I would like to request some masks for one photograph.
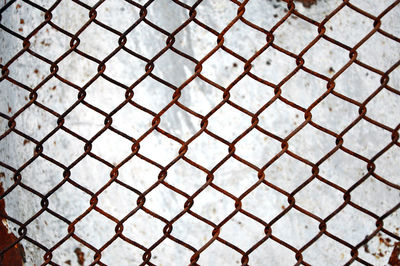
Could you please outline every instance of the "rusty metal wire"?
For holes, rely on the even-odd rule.
[[[400,241],[400,236],[385,227],[385,219],[400,208],[400,202],[394,202],[392,207],[381,216],[352,202],[351,193],[366,180],[371,177],[400,192],[400,186],[375,173],[375,161],[393,146],[400,146],[399,133],[400,124],[393,128],[367,116],[366,106],[382,89],[400,96],[400,91],[388,84],[390,75],[400,64],[400,60],[384,72],[358,59],[358,48],[374,35],[379,34],[398,43],[400,39],[381,28],[381,19],[399,4],[400,0],[395,1],[376,17],[345,0],[319,23],[299,12],[296,6],[302,3],[287,0],[287,13],[269,30],[245,19],[243,15],[250,0],[231,0],[237,7],[237,16],[226,25],[222,31],[218,31],[197,18],[196,8],[204,1],[199,0],[191,6],[178,0],[172,2],[187,10],[190,17],[171,33],[147,19],[147,8],[156,1],[151,0],[143,4],[129,0],[125,1],[140,10],[140,17],[123,33],[97,20],[96,10],[105,0],[100,0],[93,7],[77,0],[72,0],[87,10],[90,19],[75,33],[69,32],[53,22],[53,12],[61,0],[47,8],[28,0],[23,3],[45,13],[43,22],[25,37],[0,23],[0,28],[23,42],[23,47],[7,62],[1,62],[1,82],[6,80],[29,92],[29,101],[11,116],[5,113],[0,113],[1,118],[8,120],[8,129],[0,135],[0,141],[12,132],[35,144],[33,156],[17,168],[12,167],[5,161],[0,161],[1,166],[13,172],[14,184],[0,193],[0,201],[18,187],[33,193],[41,198],[41,208],[29,221],[21,222],[1,211],[1,218],[19,225],[18,235],[0,247],[0,253],[2,260],[11,255],[22,240],[26,240],[44,251],[43,264],[57,265],[52,259],[52,253],[71,237],[93,251],[95,255],[89,265],[102,264],[102,252],[118,238],[142,250],[142,265],[152,265],[152,251],[166,238],[194,252],[188,264],[196,265],[204,250],[217,241],[239,253],[242,265],[248,265],[250,254],[267,241],[273,241],[292,251],[297,261],[296,265],[310,265],[303,257],[303,252],[324,236],[340,243],[351,250],[351,258],[346,264],[357,262],[366,265],[370,264],[358,256],[359,250],[380,233]],[[374,23],[368,34],[351,48],[325,34],[327,22],[345,6],[361,15],[372,19]],[[376,221],[376,228],[355,246],[327,230],[327,222],[349,205]],[[343,194],[343,203],[326,217],[322,218],[296,205],[296,194],[316,178],[320,181]],[[299,250],[273,234],[272,226],[291,210],[295,209],[319,223],[319,233]],[[319,174],[319,166],[338,150],[366,163],[368,172],[348,189],[327,180]],[[341,132],[334,132],[313,121],[312,117],[313,109],[330,94],[358,107],[358,117]],[[357,65],[380,76],[380,85],[365,101],[360,102],[335,91],[335,81],[350,65]],[[391,141],[371,158],[367,158],[344,145],[343,136],[361,121],[369,123],[391,134]],[[238,197],[235,196],[213,183],[215,172],[230,158],[234,158],[257,172],[259,180]],[[346,64],[331,77],[307,68],[303,56],[321,39],[348,51],[349,58]],[[325,81],[327,90],[306,109],[283,97],[281,87],[300,70]],[[264,171],[285,154],[312,168],[309,178],[293,191],[289,192],[271,183]],[[267,186],[287,197],[289,205],[270,222],[242,209],[242,200],[259,186]],[[307,125],[336,139],[336,146],[315,163],[290,150],[289,140]],[[274,43],[274,32],[293,15],[318,28],[318,35],[297,55]],[[280,101],[289,107],[304,113],[304,121],[283,139],[259,126],[259,115],[276,101]],[[235,145],[254,129],[281,143],[281,150],[261,168],[235,153]],[[219,236],[221,227],[239,212],[263,226],[265,235],[248,250],[243,250]],[[265,51],[271,47],[295,59],[297,67],[277,84],[257,76],[252,70],[252,62]],[[231,142],[212,132],[207,128],[210,116],[219,110],[224,105],[228,105],[250,116],[252,125]],[[49,197],[67,183],[90,195],[90,207],[78,217],[71,221],[49,208]],[[175,36],[192,22],[217,37],[217,44],[200,61],[174,47]],[[222,101],[206,115],[201,115],[180,102],[181,93],[196,77],[223,92]],[[217,225],[191,210],[197,196],[207,188],[211,188],[235,200],[235,210]],[[63,181],[44,195],[23,183],[21,172],[40,157],[63,169]],[[275,96],[267,102],[255,113],[230,101],[230,91],[245,75],[271,89]],[[216,84],[202,74],[202,65],[217,51],[227,52],[245,65],[241,73],[226,87]],[[247,60],[224,45],[224,35],[237,23],[242,23],[265,35],[266,43]],[[115,223],[115,235],[99,249],[75,234],[75,225],[91,212],[97,212]],[[124,235],[124,223],[141,209],[166,225],[158,240],[149,247],[144,247],[138,239],[131,239]],[[114,182],[118,183],[139,196],[135,206],[123,219],[118,219],[97,206],[99,195]],[[93,57],[80,50],[80,36],[92,23],[119,36],[118,47],[102,60]],[[94,193],[70,179],[72,169],[87,155],[110,168],[110,180],[100,189]],[[105,74],[107,62],[121,50],[146,62],[145,73],[128,87]],[[38,90],[53,77],[77,90],[78,100],[61,114],[38,102]],[[140,24],[145,24],[168,37],[164,48],[151,58],[135,53],[126,47],[127,35]],[[85,102],[86,90],[99,76],[125,90],[125,100],[109,113]],[[196,64],[193,74],[177,87],[153,73],[157,60],[169,50]],[[159,168],[158,181],[142,192],[119,180],[119,169],[136,156]],[[194,140],[204,133],[229,147],[229,153],[210,170],[185,156]],[[136,86],[149,77],[174,90],[172,101],[158,113],[154,113],[135,101],[134,92]],[[66,165],[45,154],[44,143],[60,130],[86,143],[84,152],[71,165]],[[174,104],[201,120],[201,127],[192,137],[185,141],[159,128],[163,116]],[[45,212],[68,224],[68,233],[53,246],[47,247],[27,235],[27,226]],[[211,239],[198,250],[183,240],[172,237],[173,226],[184,214],[189,214],[214,228]],[[50,65],[50,72],[34,89],[9,77],[9,67],[26,53]],[[42,139],[36,139],[16,128],[16,118],[24,112],[29,112],[32,105],[45,110],[58,118],[56,127]],[[47,25],[70,38],[70,48],[53,61],[31,50],[31,38]],[[126,105],[131,105],[153,116],[152,124],[144,134],[137,139],[113,127],[113,116]],[[164,186],[187,199],[180,213],[170,220],[148,209],[145,203],[147,195],[158,186]],[[111,131],[131,142],[131,154],[115,165],[92,153],[92,143],[106,131]],[[104,127],[88,140],[64,125],[65,119],[77,105],[83,105],[104,116]],[[167,174],[169,169],[181,159],[208,175],[205,184],[191,195],[169,184]],[[140,143],[155,130],[181,146],[178,155],[164,167],[150,157],[141,154]],[[73,51],[98,65],[97,72],[84,86],[79,86],[59,75],[59,63],[69,56]],[[9,1],[0,11],[1,15],[16,1]],[[311,5],[315,1],[299,1]]]

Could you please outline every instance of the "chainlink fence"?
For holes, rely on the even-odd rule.
[[[399,123],[400,113],[400,1],[322,0],[233,0],[229,1],[179,0],[27,1],[5,1],[0,4],[1,71],[0,204],[0,261],[5,265],[347,265],[399,265],[400,243]]]

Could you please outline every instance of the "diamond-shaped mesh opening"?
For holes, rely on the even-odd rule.
[[[0,5],[0,265],[179,265],[400,265],[396,253],[400,246],[399,160],[400,60],[399,1],[328,0],[120,1],[43,1],[4,0]]]

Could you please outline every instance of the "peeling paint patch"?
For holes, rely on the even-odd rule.
[[[304,7],[310,8],[312,5],[316,4],[317,0],[296,0],[294,1],[300,2],[302,3]]]
[[[4,199],[0,199],[0,215],[1,219],[0,228],[0,250],[4,249],[16,242],[17,238],[14,234],[9,231],[7,224],[7,220],[3,218],[7,216],[5,209],[5,204]],[[3,256],[0,256],[0,265],[7,265],[20,266],[24,265],[25,259],[24,251],[23,246],[19,243],[18,243],[4,253]],[[4,190],[0,181],[0,194],[4,194]]]
[[[400,264],[400,242],[397,242],[395,245],[392,253],[388,263],[393,266],[399,266]]]

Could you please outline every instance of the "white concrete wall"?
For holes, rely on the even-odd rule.
[[[327,230],[355,246],[376,228],[373,218],[348,206],[328,223]],[[326,24],[326,34],[352,47],[373,28],[373,21],[346,7]],[[315,179],[295,196],[297,205],[323,218],[343,203],[343,193]],[[380,215],[399,203],[399,190],[388,186],[371,177],[350,194],[353,202]],[[320,166],[320,176],[347,189],[367,173],[367,164],[338,150],[334,155]],[[358,107],[329,94],[312,112],[313,121],[335,132],[339,133],[358,116]],[[317,221],[293,209],[272,227],[273,234],[299,249],[319,232]],[[361,122],[344,136],[344,146],[370,158],[391,141],[391,134],[366,122]],[[379,86],[380,76],[353,64],[336,81],[335,91],[362,102]],[[349,61],[348,51],[321,40],[304,55],[305,66],[331,77]],[[311,175],[311,168],[285,154],[265,171],[267,180],[290,193]],[[314,163],[335,146],[335,139],[308,125],[289,141],[289,149]],[[287,197],[267,186],[260,186],[242,200],[243,208],[268,222],[288,206]],[[284,138],[304,121],[303,113],[280,102],[276,102],[259,115],[260,126]],[[358,49],[360,60],[384,71],[399,60],[400,44],[376,34]],[[281,149],[280,143],[254,130],[236,145],[236,154],[260,168]],[[282,96],[305,108],[326,91],[326,82],[301,71],[282,87]],[[215,172],[215,184],[238,196],[257,181],[257,172],[232,158]],[[246,251],[264,236],[262,225],[239,213],[222,227],[220,236]],[[294,53],[299,53],[318,33],[316,27],[298,18],[291,17],[275,33],[275,43]],[[49,197],[49,208],[72,221],[89,207],[90,196],[66,182],[62,187]],[[251,125],[251,117],[225,104],[221,109],[210,117],[208,129],[229,141],[233,140]],[[44,194],[62,181],[62,169],[41,157],[21,172],[22,182]],[[244,64],[220,49],[203,64],[202,76],[227,87],[243,70]],[[199,60],[216,45],[216,37],[192,22],[177,35],[174,47]],[[252,72],[272,82],[278,83],[295,68],[295,60],[269,48],[253,62]],[[183,91],[179,101],[204,116],[222,100],[222,92],[196,78]],[[195,198],[192,210],[217,224],[234,210],[234,201],[209,187]],[[305,261],[314,264],[342,265],[351,258],[350,249],[323,235],[318,241],[303,253]],[[265,44],[265,36],[239,21],[225,35],[225,46],[248,59]],[[98,249],[114,235],[115,223],[93,211],[75,226],[75,234]],[[272,89],[246,76],[231,91],[231,100],[254,113],[274,95]],[[2,14],[1,23],[24,36],[28,35],[43,19],[43,13],[21,1],[17,1]],[[108,181],[111,168],[87,156],[71,169],[71,179],[95,193]],[[140,210],[124,224],[124,234],[148,247],[161,237],[164,224]],[[62,114],[77,100],[77,91],[53,77],[38,90],[38,102]],[[154,74],[178,87],[194,73],[194,63],[169,51],[155,62]],[[43,153],[68,166],[84,152],[84,143],[60,130],[43,144]],[[104,58],[118,46],[118,36],[93,24],[80,35],[79,49],[99,59]],[[17,129],[39,140],[57,126],[57,117],[33,105],[15,119]],[[123,187],[114,183],[99,196],[98,206],[120,220],[136,206],[137,195]],[[127,29],[139,16],[139,10],[124,1],[108,0],[97,9],[97,19],[121,31]],[[210,170],[228,153],[228,147],[207,135],[203,134],[189,146],[187,157]],[[9,67],[9,76],[34,89],[49,73],[49,65],[25,53]],[[159,169],[135,156],[119,170],[119,180],[143,191],[157,181]],[[40,217],[29,224],[27,235],[50,248],[67,234],[67,224],[44,212]],[[184,140],[188,139],[200,129],[200,120],[174,105],[162,116],[160,128]],[[198,19],[220,32],[236,15],[237,7],[231,1],[205,1],[196,8]],[[52,60],[56,59],[69,48],[70,38],[46,26],[30,39],[32,50]],[[144,73],[145,63],[121,51],[106,63],[106,74],[128,86]],[[399,124],[400,96],[384,90],[367,105],[368,116],[394,128]],[[124,90],[100,77],[87,90],[86,101],[108,113],[124,100]],[[285,13],[285,2],[251,0],[246,6],[244,18],[269,30]],[[147,79],[134,89],[134,100],[157,113],[172,99],[173,90],[151,79]],[[129,154],[131,143],[109,130],[93,142],[92,152],[116,166]],[[128,35],[126,47],[150,58],[165,46],[166,36],[143,24]],[[187,214],[173,226],[172,235],[199,249],[211,238],[212,227]],[[172,33],[188,17],[188,11],[167,0],[156,0],[148,9],[148,18]],[[152,116],[132,106],[125,106],[113,118],[112,126],[137,139],[151,126]],[[19,221],[26,221],[41,209],[39,197],[17,186],[5,199],[7,213]],[[146,197],[146,207],[170,220],[183,209],[185,198],[160,185]],[[178,155],[180,144],[154,132],[141,142],[140,153],[165,166]],[[32,156],[35,145],[12,132],[0,142],[0,160],[17,169]],[[97,72],[97,64],[73,53],[59,63],[58,75],[83,87]],[[88,139],[103,128],[104,117],[80,104],[65,119],[65,126]],[[206,174],[180,160],[168,171],[167,182],[190,194],[206,183]],[[250,265],[287,265],[296,263],[295,253],[269,239],[250,255]],[[52,14],[54,23],[73,34],[88,20],[88,11],[71,1],[62,1]],[[102,253],[102,262],[112,265],[138,265],[142,260],[142,251],[118,239]],[[167,239],[152,252],[152,262],[157,265],[186,265],[193,253]],[[29,101],[29,93],[7,81],[0,83],[0,112],[11,116]],[[241,255],[220,242],[215,242],[200,255],[199,265],[227,265],[240,264]],[[77,264],[75,249],[79,247],[85,253],[85,265],[93,259],[94,252],[71,238],[53,252],[53,261],[62,265],[70,260],[73,266]],[[399,147],[394,147],[376,161],[376,173],[399,186],[399,172],[395,171],[399,157]],[[369,244],[369,253],[359,248],[360,257],[374,265],[386,265],[393,247],[382,244],[377,236]],[[3,65],[22,48],[22,42],[0,29],[0,60]],[[321,0],[309,9],[296,2],[299,11],[319,22],[342,2]],[[400,11],[398,6],[382,19],[382,28],[399,37],[398,18]],[[350,1],[376,16],[394,1],[360,1]],[[41,264],[44,251],[23,239],[28,265]],[[385,219],[385,228],[398,235],[399,211]],[[13,184],[11,171],[0,166],[6,177],[0,179],[5,190]],[[400,85],[399,70],[390,73],[390,85],[398,90]],[[1,133],[8,129],[7,120],[0,118]],[[17,235],[18,226],[8,220],[8,228]],[[42,1],[44,6],[49,7],[50,3]],[[384,256],[373,256],[381,251]],[[97,1],[84,1],[93,4]]]

